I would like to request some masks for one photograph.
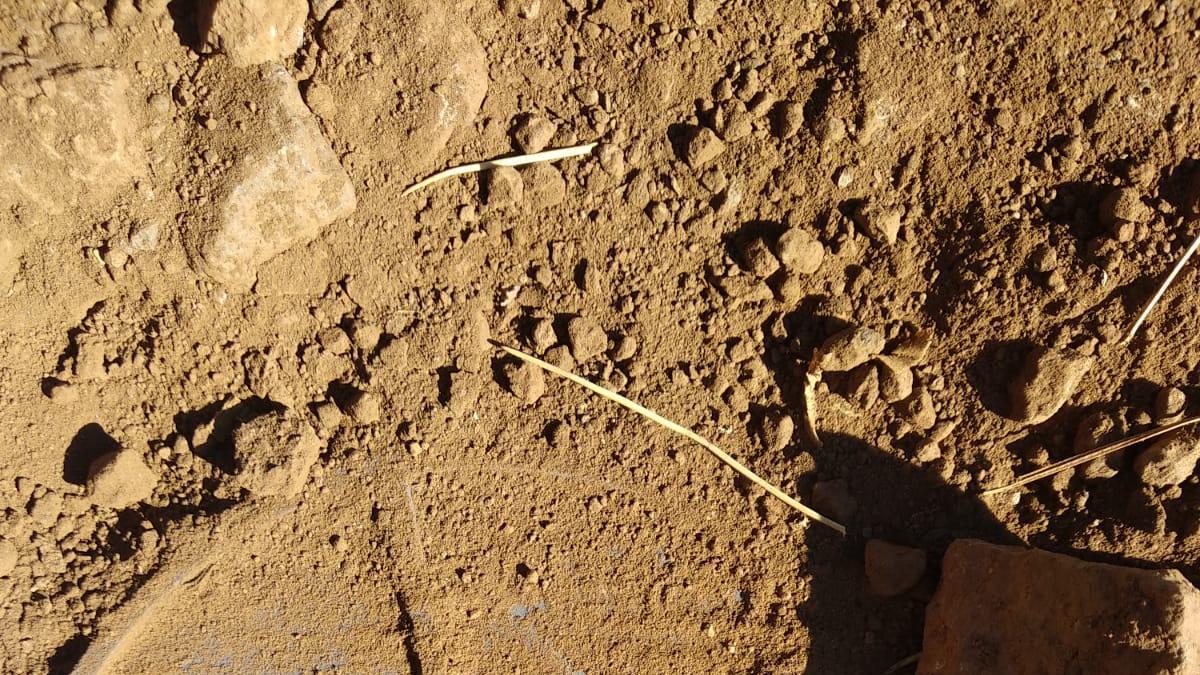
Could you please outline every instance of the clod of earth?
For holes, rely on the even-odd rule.
[[[114,509],[123,509],[150,498],[158,481],[158,476],[143,460],[139,453],[126,449],[107,453],[93,460],[89,466],[87,481],[87,493],[90,500],[96,505]]]

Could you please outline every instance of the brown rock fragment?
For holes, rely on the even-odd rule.
[[[725,144],[714,131],[706,127],[693,127],[689,131],[685,141],[685,149],[684,153],[685,161],[693,168],[697,168],[711,161],[723,153],[725,149]]]
[[[89,467],[87,482],[88,497],[95,504],[109,508],[122,509],[147,499],[151,496],[159,478],[145,463],[138,453],[128,450],[119,450],[102,455],[93,461]]]
[[[574,317],[567,323],[567,334],[571,353],[575,361],[582,364],[602,354],[607,348],[607,336],[603,329],[593,321],[585,317]]]
[[[876,539],[867,541],[865,552],[865,561],[867,581],[872,593],[885,597],[891,597],[904,593],[912,588],[919,582],[925,571],[926,565],[926,553],[922,550],[903,546]]]
[[[843,478],[815,483],[813,487],[811,500],[813,507],[820,513],[844,525],[847,524],[857,510],[857,503],[850,491],[847,483]]]
[[[779,260],[788,270],[807,275],[815,273],[820,267],[825,257],[825,246],[811,235],[808,231],[801,228],[791,228],[782,234],[777,243],[777,248]]]
[[[531,364],[523,362],[510,362],[505,365],[504,372],[510,392],[527,405],[535,403],[545,392],[545,380],[543,370]]]
[[[854,326],[835,333],[824,342],[814,356],[813,364],[810,370],[839,372],[853,369],[877,355],[883,350],[885,341],[882,335],[873,329],[859,326]]]
[[[1079,383],[1093,364],[1094,359],[1077,353],[1072,350],[1038,347],[1027,357],[1024,367],[1010,388],[1012,401],[1011,418],[1026,424],[1039,424],[1054,415],[1071,396]]]
[[[308,4],[303,0],[202,0],[198,6],[197,23],[203,44],[207,50],[228,54],[235,65],[250,66],[288,57],[298,49],[303,39],[304,23],[308,13]]]
[[[1193,429],[1183,429],[1162,437],[1136,457],[1133,468],[1144,483],[1157,487],[1166,487],[1180,484],[1194,473],[1197,462],[1200,458],[1200,437]]]
[[[761,432],[764,444],[768,451],[777,452],[786,448],[791,441],[795,428],[794,420],[784,412],[777,410],[772,410],[765,414],[762,423]]]
[[[1110,675],[1194,673],[1200,671],[1200,594],[1178,571],[1138,569],[1090,562],[1044,551],[989,544],[974,539],[952,542],[943,559],[941,584],[927,610],[922,654],[917,671],[918,675],[992,675],[1025,673]]]

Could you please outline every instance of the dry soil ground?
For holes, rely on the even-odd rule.
[[[1200,408],[1200,321],[1195,267],[1186,269],[1134,342],[1122,346],[1123,332],[1199,226],[1187,220],[1200,206],[1200,6],[1189,1],[457,0],[110,0],[3,0],[0,4],[0,621],[0,671],[57,672],[106,666],[117,672],[874,673],[921,649],[922,619],[948,542],[966,536],[1025,543],[1085,557],[1200,574],[1200,497],[1193,446],[1155,474],[1125,456],[989,501],[977,494],[1045,462]],[[688,442],[564,382],[516,367],[488,338],[544,355],[698,430],[787,491],[846,520],[846,538],[798,516]],[[803,434],[805,372],[817,346],[847,326],[876,331],[885,355],[823,377],[817,392],[819,447]],[[596,141],[600,147],[581,159],[446,181],[405,197],[402,190],[432,170],[479,159]],[[863,545],[876,538],[922,550],[930,561],[919,582],[883,598],[866,581]],[[1017,373],[1043,347],[1059,358],[1039,391]]]

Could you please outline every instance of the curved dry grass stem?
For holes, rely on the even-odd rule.
[[[1200,422],[1200,416],[1195,416],[1149,430],[1051,464],[1023,475],[1010,484],[982,492],[980,496],[989,496],[1009,491],[1027,484],[1059,473],[1106,456],[1142,442]]]
[[[401,196],[405,196],[427,186],[452,177],[480,172],[489,169],[499,167],[514,167],[544,162],[550,162],[591,153],[599,143],[591,143],[580,145],[543,151],[537,153],[498,158],[454,167],[434,174],[416,183],[405,190]]]
[[[922,652],[917,653],[909,656],[897,662],[884,671],[882,675],[891,675],[908,666],[916,664],[920,659]]]
[[[846,531],[844,526],[811,509],[762,478],[711,442],[687,428],[680,425],[629,399],[568,371],[559,368],[538,358],[494,341],[493,344],[512,356],[565,379],[569,380],[662,426],[699,444],[740,474],[792,508],[806,516],[844,535]]]
[[[1187,262],[1200,246],[1200,233],[1195,238],[1180,258],[1149,301],[1145,304],[1140,314],[1122,343],[1123,346],[1130,343],[1139,329]]]

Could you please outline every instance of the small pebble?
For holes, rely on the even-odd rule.
[[[886,344],[883,335],[872,329],[859,326],[854,326],[843,330],[831,336],[823,343],[814,356],[814,365],[818,371],[831,371],[838,372],[850,370],[864,363],[881,352]]]
[[[913,393],[913,375],[911,370],[904,360],[894,356],[880,355],[874,359],[878,365],[879,389],[879,395],[887,404],[895,403],[905,399]]]
[[[567,325],[568,342],[574,360],[581,364],[589,361],[605,352],[608,342],[606,332],[597,324],[586,317],[578,316],[571,319]]]
[[[879,204],[874,202],[865,202],[857,207],[853,214],[853,221],[866,230],[871,237],[889,244],[895,244],[902,224],[903,210],[896,206]]]
[[[1028,356],[1022,370],[1013,381],[1010,390],[1012,402],[1011,418],[1029,425],[1039,424],[1049,419],[1064,405],[1093,364],[1094,359],[1080,354],[1072,350],[1037,347]]]
[[[857,509],[857,502],[853,497],[850,491],[846,479],[836,479],[828,481],[818,482],[813,486],[811,501],[815,510],[839,523],[844,525],[848,524]]]
[[[1182,429],[1159,439],[1135,458],[1134,470],[1144,483],[1156,487],[1167,487],[1181,484],[1193,475],[1197,462],[1200,458],[1200,437],[1193,429]]]
[[[764,415],[761,427],[761,434],[765,448],[771,452],[779,452],[786,448],[791,442],[795,427],[793,419],[787,414],[778,410],[771,410]]]
[[[823,244],[812,236],[807,230],[800,228],[790,228],[778,239],[777,248],[779,260],[788,270],[807,275],[817,272],[824,260],[826,252]]]
[[[779,268],[779,261],[761,238],[753,238],[742,248],[742,258],[745,269],[760,278],[767,278],[776,272]]]
[[[1183,391],[1175,387],[1167,387],[1160,390],[1156,396],[1154,407],[1154,421],[1159,424],[1169,423],[1178,419],[1182,416],[1186,405],[1186,396]]]
[[[507,362],[504,367],[503,371],[508,384],[508,390],[515,396],[527,405],[535,403],[545,392],[545,379],[542,369],[532,364],[523,362]]]
[[[540,152],[547,147],[557,131],[557,125],[548,119],[539,115],[529,114],[521,117],[513,127],[512,136],[515,144],[523,152],[529,154]]]
[[[685,143],[685,161],[693,168],[698,168],[711,161],[723,153],[725,149],[725,144],[714,131],[706,127],[694,127],[689,130]]]
[[[490,206],[503,207],[519,204],[523,198],[524,189],[522,177],[518,171],[511,167],[499,167],[489,170],[484,177],[484,187],[485,203]]]
[[[871,592],[882,597],[895,597],[915,587],[924,574],[927,562],[925,551],[886,542],[878,539],[871,539],[866,543],[865,556],[866,576]]]
[[[131,450],[119,450],[107,453],[93,460],[89,467],[87,482],[88,497],[96,505],[116,509],[122,509],[146,500],[151,496],[159,478],[152,469],[147,466],[139,454]]]
[[[358,424],[373,424],[381,420],[381,401],[377,395],[369,392],[360,392],[352,398],[347,407],[347,411]]]

